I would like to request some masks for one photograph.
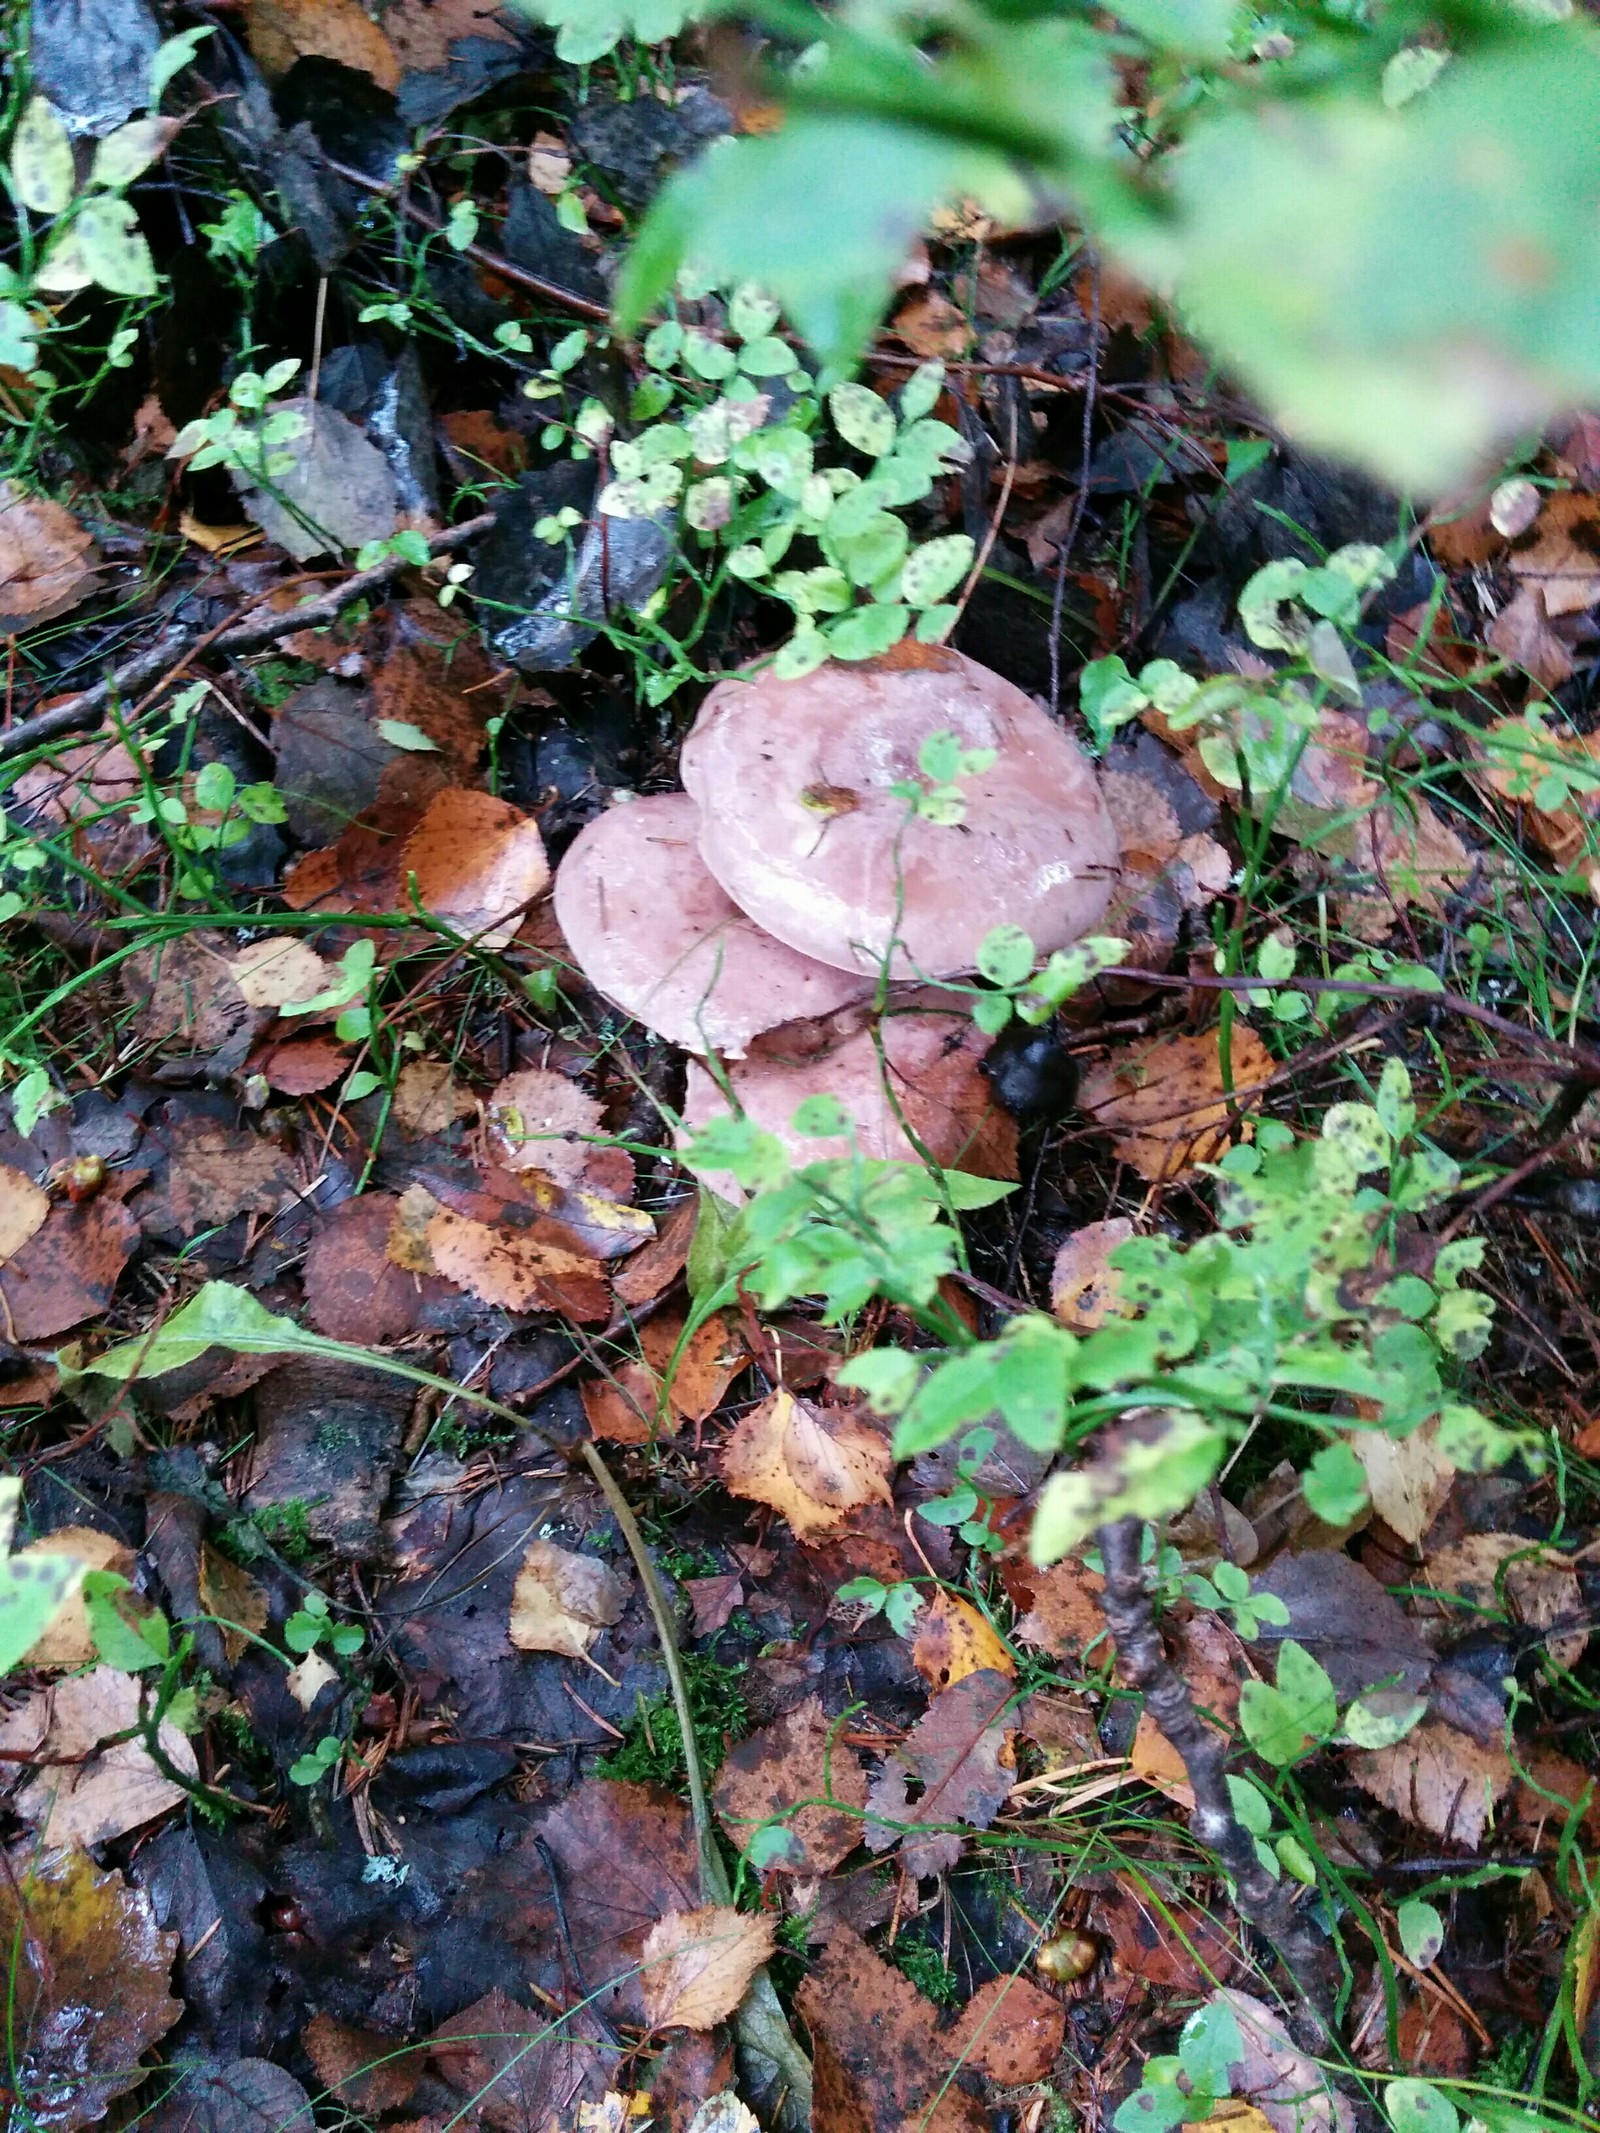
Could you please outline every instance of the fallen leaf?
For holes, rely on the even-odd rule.
[[[1108,1634],[1099,1603],[1105,1583],[1099,1574],[1069,1555],[1046,1570],[1032,1572],[1032,1603],[1018,1622],[1015,1634],[1019,1642],[1060,1655],[1079,1658]]]
[[[0,1336],[14,1343],[46,1340],[108,1310],[121,1273],[140,1238],[139,1225],[112,1191],[102,1191],[94,1198],[74,1204],[64,1201],[54,1204],[43,1226],[0,1270]]]
[[[559,1185],[575,1188],[583,1184],[590,1151],[586,1142],[601,1131],[603,1106],[567,1076],[547,1068],[515,1072],[497,1085],[487,1103],[487,1124],[490,1140],[502,1163],[513,1172],[541,1171]]]
[[[393,93],[401,87],[400,59],[386,34],[365,13],[357,0],[246,0],[246,24],[251,53],[269,79],[275,81],[303,57],[320,57],[368,75],[379,87]]]
[[[299,562],[358,549],[367,542],[391,536],[399,518],[395,481],[388,462],[359,426],[321,400],[301,398],[276,403],[276,410],[299,415],[305,426],[300,434],[284,441],[278,449],[291,464],[274,478],[270,490],[236,477],[242,506],[271,540]],[[312,0],[313,12],[322,13],[322,0]]]
[[[575,1553],[538,1538],[529,1545],[514,1586],[509,1622],[510,1642],[521,1650],[551,1652],[577,1659],[584,1658],[601,1630],[620,1621],[627,1599],[627,1581],[595,1557]]]
[[[41,1537],[15,1553],[14,1562],[43,1556],[62,1557],[81,1564],[86,1571],[112,1571],[131,1580],[136,1566],[134,1552],[114,1535],[88,1526],[68,1526]],[[71,1591],[45,1633],[28,1651],[22,1665],[47,1670],[74,1669],[93,1665],[98,1658],[81,1589]]]
[[[1512,576],[1530,583],[1542,593],[1545,612],[1552,617],[1581,613],[1600,599],[1600,557],[1596,551],[1600,536],[1600,511],[1594,498],[1578,491],[1553,491],[1546,496],[1531,537],[1516,543],[1506,566]]]
[[[158,1929],[149,1894],[129,1887],[119,1872],[99,1872],[82,1850],[65,1848],[19,1856],[15,1871],[0,1877],[0,1935],[15,1954],[9,1966],[13,2045],[7,2074],[15,2102],[30,2125],[58,2133],[73,2133],[105,2117],[112,2101],[145,2081],[144,2055],[185,2012],[167,1986],[180,1935]]]
[[[451,1066],[446,1062],[414,1058],[399,1070],[393,1093],[392,1112],[400,1126],[420,1137],[433,1137],[445,1133],[457,1118],[471,1116],[477,1107],[471,1095],[457,1085]]]
[[[135,1676],[104,1665],[38,1691],[0,1723],[0,1750],[50,1759],[35,1771],[8,1763],[7,1779],[22,1780],[10,1800],[13,1811],[38,1834],[40,1843],[92,1845],[107,1842],[154,1819],[188,1797],[182,1785],[164,1776],[138,1737],[100,1748],[117,1734],[138,1733],[141,1688]],[[186,1777],[198,1774],[189,1740],[167,1719],[160,1728],[159,1741],[168,1761]]]
[[[829,1723],[819,1697],[815,1694],[729,1749],[715,1786],[715,1808],[729,1836],[742,1852],[757,1829],[777,1821],[794,1839],[799,1855],[774,1861],[779,1870],[817,1877],[827,1875],[861,1841],[867,1786],[859,1755],[837,1737],[840,1729]]]
[[[1348,2102],[1313,2060],[1296,2046],[1282,2018],[1258,1999],[1237,1989],[1223,1988],[1213,1998],[1232,2012],[1239,2028],[1243,2052],[1228,2068],[1228,2087],[1232,2094],[1256,2106],[1276,2133],[1354,2133],[1355,2121]]]
[[[549,886],[550,872],[538,823],[508,802],[484,793],[452,788],[436,795],[406,842],[400,857],[402,880],[411,879],[422,907],[448,923],[457,933],[486,949],[502,948],[513,939],[526,908]]]
[[[291,1697],[303,1712],[310,1712],[325,1688],[339,1679],[338,1672],[321,1653],[314,1649],[306,1654],[286,1673],[284,1685]]]
[[[188,932],[132,955],[122,967],[121,980],[124,992],[135,1007],[137,1032],[145,1043],[162,1047],[176,1043],[195,1053],[216,1053],[251,1017],[251,1009],[234,982],[219,936]]]
[[[888,1478],[892,1462],[887,1436],[849,1409],[819,1407],[780,1388],[738,1423],[721,1450],[720,1467],[725,1484],[735,1496],[759,1502],[781,1512],[800,1541],[839,1529],[853,1509],[870,1502],[892,1504]]]
[[[308,1317],[315,1330],[358,1345],[382,1346],[414,1330],[422,1293],[415,1278],[390,1259],[388,1245],[400,1202],[384,1194],[363,1194],[334,1208],[310,1244],[304,1267],[303,1282]]]
[[[1456,1468],[1437,1451],[1437,1423],[1430,1421],[1404,1438],[1395,1438],[1379,1427],[1347,1431],[1345,1439],[1363,1467],[1373,1508],[1401,1539],[1413,1545],[1419,1544],[1450,1492]]]
[[[1134,1774],[1190,1813],[1194,1810],[1196,1802],[1187,1767],[1152,1715],[1145,1710],[1140,1715],[1129,1751],[1129,1767]]]
[[[43,1226],[50,1209],[49,1196],[21,1171],[9,1165],[0,1165],[0,1265],[10,1260]]]
[[[1477,1533],[1427,1555],[1419,1581],[1468,1603],[1465,1609],[1438,1609],[1453,1621],[1482,1622],[1507,1614],[1521,1626],[1549,1631],[1560,1622],[1577,1625],[1549,1638],[1543,1647],[1557,1664],[1570,1669],[1579,1665],[1589,1642],[1582,1591],[1571,1560],[1555,1550],[1507,1533]]]
[[[392,2034],[359,2028],[324,2013],[317,2014],[301,2032],[300,2043],[324,2087],[340,2105],[356,2116],[373,2119],[404,2107],[423,2072],[422,2051],[407,2048]]]
[[[221,1226],[245,1211],[271,1215],[296,1198],[299,1183],[293,1157],[276,1142],[202,1116],[182,1119],[167,1136],[172,1159],[166,1197],[185,1236],[191,1236],[203,1227]]]
[[[224,964],[241,996],[251,1008],[276,1008],[309,1000],[330,987],[337,973],[307,942],[292,936],[274,936],[252,943]]]
[[[941,1586],[934,1590],[918,1613],[912,1647],[912,1663],[934,1690],[943,1690],[980,1671],[993,1671],[1009,1676],[1015,1673],[1015,1663],[1001,1638],[975,1606]]]
[[[941,292],[930,288],[916,292],[894,315],[890,329],[915,354],[923,359],[961,357],[966,354],[973,338],[972,324],[964,311]]]
[[[1121,1878],[1095,1899],[1091,1928],[1109,1944],[1113,1965],[1123,1978],[1151,1987],[1194,1993],[1226,1981],[1239,1967],[1240,1952],[1225,1920],[1152,1883],[1148,1888]]]
[[[1328,1673],[1342,1702],[1382,1682],[1415,1693],[1427,1683],[1434,1656],[1409,1617],[1373,1575],[1341,1550],[1316,1549],[1281,1555],[1254,1579],[1255,1590],[1276,1596],[1288,1612],[1287,1624],[1262,1622],[1255,1633],[1257,1646],[1271,1649],[1291,1638],[1310,1653]]]
[[[731,1906],[711,1905],[693,1911],[669,1913],[653,1926],[645,1941],[641,1959],[642,1985],[646,2012],[652,2028],[680,2027],[703,2032],[734,2013],[756,1972],[774,1951],[776,1923],[769,1915],[741,1913]]]
[[[1523,584],[1496,617],[1487,634],[1488,645],[1545,690],[1552,691],[1571,678],[1575,666],[1573,650],[1552,627],[1540,586]]]
[[[1002,2087],[1011,2088],[1048,2079],[1064,2042],[1066,2013],[1059,2002],[1028,1980],[1016,1975],[1003,1975],[982,1986],[965,2007],[948,2040],[959,2062],[976,2068]]]
[[[986,1829],[1005,1801],[1016,1778],[1015,1726],[1007,1722],[1014,1686],[1009,1675],[986,1669],[968,1674],[935,1695],[903,1743],[891,1751],[869,1789],[865,1842],[870,1850],[881,1853],[899,1841],[904,1869],[918,1878],[954,1867],[962,1851],[962,1836],[947,1828],[927,1828],[958,1822]],[[915,1802],[908,1795],[911,1781],[921,1789]]]
[[[305,2088],[285,2070],[265,2059],[249,2057],[191,2067],[139,2121],[140,2133],[315,2133],[315,2118]]]
[[[487,721],[499,707],[489,686],[494,672],[474,636],[459,633],[442,642],[432,633],[450,622],[436,607],[419,617],[414,608],[400,610],[408,635],[370,668],[371,709],[374,721],[411,728],[432,743],[452,785],[470,786],[481,783],[477,766],[487,742]]]
[[[819,1958],[799,1987],[797,2003],[813,2041],[816,2089],[814,2122],[820,2133],[897,2133],[904,2120],[943,2085],[951,2054],[937,2031],[935,2010],[902,1973],[882,1960],[849,1926],[835,1925]]]
[[[1079,1104],[1096,1122],[1116,1135],[1114,1152],[1152,1182],[1177,1178],[1199,1162],[1216,1161],[1233,1136],[1230,1100],[1223,1092],[1218,1036],[1214,1032],[1163,1037],[1147,1045],[1120,1050],[1113,1058],[1095,1064],[1084,1077]],[[1252,1098],[1275,1072],[1275,1063],[1253,1030],[1236,1020],[1230,1041],[1233,1082],[1241,1109],[1247,1112]]]
[[[258,1069],[275,1092],[291,1096],[303,1096],[321,1091],[343,1077],[353,1058],[350,1048],[327,1036],[310,1036],[275,1044],[261,1061]]]
[[[103,728],[80,746],[67,748],[23,771],[10,787],[6,806],[33,828],[70,828],[73,854],[104,875],[132,869],[147,859],[157,847],[150,826],[132,820],[131,804],[143,796],[145,772],[122,741]]]
[[[91,537],[62,506],[42,497],[28,495],[16,482],[0,481],[0,637],[19,633],[68,612],[86,598],[96,585],[96,550]]]
[[[407,74],[442,71],[451,64],[453,45],[470,39],[515,45],[517,37],[487,0],[391,0],[383,12],[383,29]]]
[[[675,1203],[660,1220],[658,1232],[613,1279],[613,1288],[619,1302],[634,1310],[656,1301],[677,1278],[685,1266],[699,1216],[698,1195],[689,1195]]]
[[[1087,1224],[1068,1236],[1057,1252],[1051,1275],[1051,1304],[1055,1317],[1076,1332],[1094,1331],[1112,1317],[1132,1315],[1121,1304],[1120,1275],[1107,1264],[1111,1253],[1134,1236],[1134,1225],[1128,1218],[1118,1217]]]
[[[1361,940],[1380,942],[1392,932],[1405,907],[1435,917],[1443,916],[1448,900],[1466,885],[1473,873],[1473,859],[1459,835],[1427,803],[1413,800],[1403,809],[1395,802],[1368,809],[1356,826],[1352,841],[1353,864],[1374,884],[1378,893],[1341,894],[1334,901],[1342,923]]]
[[[266,1631],[271,1610],[266,1590],[249,1572],[209,1544],[201,1545],[198,1593],[205,1612],[220,1623],[225,1654],[235,1664],[247,1646],[247,1631],[261,1637]],[[270,1359],[245,1357],[238,1359],[248,1364]]]
[[[1399,1816],[1435,1836],[1475,1852],[1488,1825],[1491,1809],[1511,1790],[1514,1768],[1502,1749],[1481,1746],[1455,1727],[1427,1719],[1392,1748],[1348,1753],[1347,1766],[1356,1783]]]
[[[544,1242],[530,1232],[494,1227],[442,1207],[426,1221],[425,1240],[434,1271],[485,1301],[516,1312],[538,1309],[561,1311],[583,1321],[609,1318],[610,1302],[598,1261],[562,1246]]]
[[[549,2125],[560,2123],[582,2097],[595,2102],[606,2094],[618,2053],[591,2034],[582,2011],[553,2023],[547,2013],[531,2013],[498,1988],[443,2023],[428,2041],[428,2055],[451,2090],[470,2102],[474,2115],[494,2133],[543,2133]]]

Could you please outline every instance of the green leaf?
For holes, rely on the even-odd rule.
[[[1371,1751],[1392,1747],[1409,1734],[1427,1713],[1426,1701],[1401,1690],[1374,1689],[1357,1698],[1348,1707],[1343,1717],[1342,1737],[1356,1747]]]
[[[1374,1102],[1377,1113],[1391,1139],[1398,1144],[1414,1131],[1417,1117],[1410,1075],[1403,1061],[1396,1056],[1385,1061]]]
[[[977,953],[977,971],[990,983],[1009,990],[1025,983],[1032,973],[1036,955],[1035,945],[1030,936],[1018,926],[1002,925],[991,930],[980,944]]]
[[[1191,2015],[1179,2036],[1178,2054],[1181,2065],[1194,2090],[1214,2098],[1231,2094],[1233,2068],[1245,2059],[1244,2040],[1236,2017],[1227,2002],[1216,1998]]]
[[[202,766],[196,776],[194,788],[194,803],[203,810],[221,812],[231,807],[236,793],[236,777],[229,766],[221,762],[211,762]]]
[[[851,661],[874,658],[889,650],[905,633],[910,617],[908,608],[894,603],[876,603],[859,609],[827,625],[824,631],[828,649],[835,658]]]
[[[902,1412],[914,1393],[922,1375],[922,1366],[915,1354],[901,1349],[875,1347],[850,1358],[836,1372],[836,1382],[862,1391],[872,1411],[883,1416]]]
[[[70,136],[55,109],[43,95],[34,95],[25,105],[12,138],[9,166],[12,182],[21,204],[34,213],[51,216],[61,214],[71,202],[75,186],[75,168]]]
[[[787,376],[799,368],[799,358],[789,343],[775,335],[768,335],[745,343],[738,355],[738,368],[748,376],[758,378]]]
[[[926,541],[911,551],[902,568],[900,583],[901,596],[913,607],[926,608],[938,602],[960,582],[970,568],[975,552],[975,543],[966,534],[951,534]]]
[[[945,371],[943,363],[937,360],[928,360],[920,364],[902,388],[899,397],[899,413],[902,423],[909,424],[931,414],[944,388]]]
[[[1037,1508],[1030,1540],[1031,1558],[1040,1565],[1051,1563],[1083,1541],[1098,1526],[1128,1515],[1156,1521],[1185,1508],[1216,1471],[1226,1442],[1223,1432],[1189,1409],[1153,1410],[1158,1425],[1142,1436],[1130,1433],[1114,1448],[1102,1446],[1094,1464],[1075,1472],[1055,1475],[1046,1483]]]
[[[793,1131],[806,1138],[835,1138],[853,1133],[854,1127],[851,1117],[837,1098],[828,1094],[817,1094],[805,1100],[795,1111],[790,1123]]]
[[[1307,1505],[1318,1519],[1333,1527],[1344,1527],[1359,1517],[1368,1504],[1367,1472],[1348,1442],[1340,1438],[1321,1447],[1309,1463],[1301,1480]]]
[[[800,679],[825,664],[830,655],[829,642],[816,627],[808,622],[797,629],[792,637],[779,648],[773,659],[772,671],[779,680]]]
[[[1124,0],[1119,0],[1116,15],[1155,47],[1200,59],[1225,60],[1232,54],[1231,34],[1237,13],[1236,0]]]
[[[834,387],[828,397],[829,411],[835,427],[845,443],[873,458],[881,457],[894,444],[897,426],[894,413],[882,398],[868,387],[855,382],[843,382]]]
[[[249,1291],[221,1281],[210,1281],[149,1334],[123,1343],[77,1366],[77,1374],[132,1380],[160,1377],[193,1362],[214,1346],[245,1354],[299,1353],[322,1358],[347,1357],[347,1347],[306,1330],[290,1319],[267,1311]]]
[[[1258,1786],[1248,1779],[1229,1774],[1226,1780],[1234,1813],[1241,1825],[1252,1835],[1264,1837],[1270,1833],[1272,1822],[1271,1804]]]
[[[1297,1642],[1288,1638],[1279,1647],[1276,1686],[1253,1680],[1245,1683],[1240,1693],[1239,1720],[1246,1738],[1263,1760],[1285,1768],[1334,1732],[1338,1719],[1337,1704],[1331,1680],[1318,1661]]]
[[[83,1583],[84,1566],[67,1555],[42,1554],[0,1561],[0,1674],[6,1674],[19,1663],[44,1634],[64,1603]],[[20,1493],[20,1484],[11,1481],[10,1488]]]
[[[1427,2081],[1407,2077],[1389,2083],[1383,2093],[1384,2108],[1395,2133],[1459,2133],[1459,2115],[1455,2107],[1439,2089]]]
[[[152,62],[148,93],[148,103],[152,109],[158,107],[167,86],[176,75],[192,61],[200,44],[215,32],[211,26],[183,29],[161,42]]]
[[[132,296],[154,295],[157,285],[150,249],[130,204],[120,197],[104,195],[87,198],[76,216],[71,233],[79,245],[82,261],[96,284],[111,293]]]
[[[391,718],[381,718],[376,723],[376,732],[392,746],[408,752],[438,752],[438,744],[412,722]]]
[[[130,184],[160,157],[176,129],[178,121],[150,116],[132,120],[116,129],[98,143],[91,168],[89,181],[93,186],[120,191]]]
[[[858,586],[872,585],[892,572],[905,556],[909,545],[909,535],[903,522],[888,512],[877,512],[860,532],[846,537],[835,537],[829,528],[830,541],[852,582]]]
[[[1410,1962],[1422,1969],[1430,1967],[1442,1950],[1444,1942],[1444,1922],[1440,1913],[1432,1903],[1420,1898],[1402,1900],[1395,1914],[1403,1951]]]
[[[1146,692],[1135,683],[1125,661],[1113,655],[1089,663],[1084,669],[1079,684],[1080,707],[1097,747],[1103,748],[1119,726],[1138,716],[1150,700]]]
[[[166,1662],[171,1652],[171,1629],[162,1614],[124,1611],[117,1601],[133,1591],[128,1579],[112,1572],[90,1571],[83,1580],[83,1598],[90,1635],[103,1662],[123,1672],[136,1673]]]

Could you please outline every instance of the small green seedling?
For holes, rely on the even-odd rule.
[[[336,1767],[343,1753],[343,1744],[336,1736],[324,1735],[310,1752],[299,1757],[290,1767],[288,1775],[293,1784],[306,1787],[315,1786]]]
[[[877,1579],[864,1575],[839,1586],[837,1597],[842,1602],[861,1606],[864,1621],[881,1611],[897,1634],[903,1637],[909,1636],[917,1614],[922,1606],[922,1596],[908,1580],[886,1585]]]
[[[329,1600],[320,1591],[307,1591],[302,1607],[289,1616],[284,1626],[284,1642],[291,1651],[305,1655],[324,1643],[339,1657],[349,1657],[360,1651],[365,1641],[365,1633],[358,1624],[332,1621]]]

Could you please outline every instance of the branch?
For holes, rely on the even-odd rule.
[[[1166,1655],[1140,1555],[1144,1520],[1129,1516],[1100,1529],[1097,1539],[1105,1571],[1101,1608],[1116,1645],[1121,1670],[1184,1763],[1196,1803],[1189,1827],[1197,1840],[1217,1857],[1233,1882],[1236,1906],[1242,1918],[1270,1942],[1300,2000],[1300,2020],[1309,2049],[1325,2054],[1329,2046],[1338,1975],[1333,1945],[1298,1909],[1290,1882],[1272,1877],[1259,1858],[1253,1839],[1234,1813],[1226,1775],[1227,1739],[1199,1716],[1187,1685]]]

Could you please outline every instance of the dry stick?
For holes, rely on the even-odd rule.
[[[1116,1645],[1121,1670],[1183,1762],[1196,1800],[1189,1827],[1198,1841],[1218,1857],[1234,1883],[1234,1900],[1240,1915],[1269,1941],[1300,1998],[1299,2021],[1307,2047],[1321,2054],[1328,2051],[1338,1978],[1337,1961],[1331,1944],[1295,1905],[1289,1881],[1274,1879],[1259,1859],[1254,1840],[1234,1813],[1226,1772],[1227,1737],[1201,1720],[1186,1683],[1166,1655],[1140,1555],[1145,1521],[1130,1516],[1101,1527],[1097,1539],[1103,1563],[1102,1611]]]
[[[111,701],[156,682],[169,683],[202,651],[213,649],[235,655],[261,649],[302,628],[319,628],[331,623],[353,602],[384,587],[410,566],[404,557],[390,554],[368,569],[352,574],[320,598],[283,611],[263,604],[224,628],[206,631],[181,625],[165,631],[153,646],[113,669],[105,679],[0,733],[0,761],[60,736],[92,726]],[[495,522],[494,513],[485,513],[453,527],[429,542],[431,555],[449,555],[488,532]]]
[[[729,1904],[732,1894],[711,1817],[693,1723],[692,1713],[673,1614],[631,1507],[593,1440],[584,1440],[579,1449],[616,1520],[641,1579],[658,1637],[682,1740],[692,1819],[699,1852],[702,1897],[707,1904]],[[767,1972],[763,1967],[752,1979],[735,2018],[735,2035],[749,2054],[772,2065],[785,2087],[783,2121],[797,2125],[810,2124],[812,2095],[812,2069],[788,2025]]]

